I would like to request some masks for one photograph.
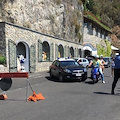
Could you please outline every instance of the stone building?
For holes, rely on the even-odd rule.
[[[74,57],[74,58],[87,56],[89,54],[93,54],[91,55],[97,54],[96,43],[99,44],[101,39],[105,38],[110,40],[108,34],[109,32],[99,26],[92,21],[87,19],[88,18],[83,17],[83,5],[82,0],[72,0],[68,1],[58,0],[8,0],[6,1],[2,0],[0,6],[0,55],[5,56],[6,58],[6,67],[3,69],[0,68],[0,71],[13,72],[18,71],[18,63],[22,66],[25,71],[32,72],[37,72],[41,71],[48,70],[51,62],[59,57]],[[24,63],[19,63],[20,62],[18,58],[20,55],[24,56]]]
[[[32,72],[37,72],[41,71],[48,70],[51,63],[51,62],[59,57],[80,57],[82,56],[83,42],[83,6],[82,1],[74,0],[69,1],[53,0],[11,0],[6,1],[2,0],[0,6],[0,12],[1,10],[0,17],[0,55],[5,56],[6,58],[6,69],[3,71],[9,72],[13,72],[17,71],[18,67],[19,59],[17,58],[21,55],[24,56],[25,60],[21,65],[24,69],[25,71]]]
[[[32,72],[37,72],[41,71],[48,70],[49,66],[50,66],[51,62],[59,57],[70,57],[72,54],[72,57],[80,57],[82,54],[82,45],[74,42],[52,36],[35,31],[25,28],[9,23],[5,22],[1,22],[0,25],[0,37],[1,35],[0,42],[0,51],[2,55],[6,56],[7,60],[7,66],[6,71],[13,72],[17,71],[17,57],[22,54],[26,60],[25,61],[22,65],[24,68],[25,66],[25,71]],[[46,58],[44,60],[43,57],[43,50],[46,54]]]
[[[111,42],[111,32],[103,27],[102,28],[99,24],[92,20],[84,16],[84,27],[83,38],[84,44],[83,42],[84,57],[91,55],[97,55],[97,45],[100,45],[104,47],[105,49],[106,47],[106,45],[104,40],[109,40],[107,41]]]

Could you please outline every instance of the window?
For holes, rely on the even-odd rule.
[[[64,57],[64,50],[62,45],[59,45],[58,48],[58,56],[59,58]]]
[[[85,58],[84,60],[83,58],[83,62],[86,62]]]
[[[50,47],[48,43],[49,42],[44,41],[46,42],[43,42],[42,47],[42,61],[49,61],[50,59]]]

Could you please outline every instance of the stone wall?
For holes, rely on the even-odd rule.
[[[0,55],[5,56],[6,56],[6,51],[5,47],[6,47],[5,34],[5,24],[0,24]]]
[[[14,41],[14,42],[16,45],[20,42],[25,42],[29,47],[34,44],[35,44],[36,52],[35,54],[36,58],[35,57],[36,62],[35,65],[36,63],[36,68],[35,72],[44,71],[44,70],[48,70],[50,65],[52,61],[49,61],[39,62],[38,57],[38,40],[41,40],[41,42],[47,41],[49,44],[53,43],[54,49],[54,56],[53,60],[57,59],[55,57],[55,44],[59,45],[62,44],[63,46],[64,48],[64,46],[73,47],[75,49],[82,49],[83,47],[82,45],[74,42],[71,42],[68,40],[63,39],[52,36],[45,34],[35,31],[32,31],[34,30],[24,28],[10,23],[0,23],[5,25],[5,34],[6,38],[5,36],[6,45],[4,47],[4,51],[6,51],[7,65],[7,71],[9,71],[10,60],[9,59],[9,53],[10,51],[8,46],[9,46],[8,40],[9,42],[9,40]],[[2,40],[1,38],[1,41],[2,42],[5,42],[3,41]]]
[[[13,23],[14,24],[24,27],[29,28],[36,31],[50,35],[57,36],[55,37],[63,38],[68,40],[75,41],[79,43],[82,42],[83,16],[83,7],[82,2],[81,2],[77,0],[63,1],[65,0],[2,0],[0,6],[0,21]]]

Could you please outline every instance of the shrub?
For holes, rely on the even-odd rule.
[[[6,58],[4,56],[0,56],[0,64],[6,65],[4,64],[6,64]]]
[[[111,45],[109,41],[107,40],[105,40],[105,42],[107,49],[106,49],[101,45],[97,45],[97,54],[100,55],[102,54],[103,56],[107,57],[111,55]]]

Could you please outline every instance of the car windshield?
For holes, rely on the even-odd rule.
[[[60,65],[63,67],[70,66],[74,66],[72,65],[77,66],[81,66],[75,61],[60,61]]]
[[[108,62],[109,59],[108,58],[104,58],[102,59],[106,62]]]

